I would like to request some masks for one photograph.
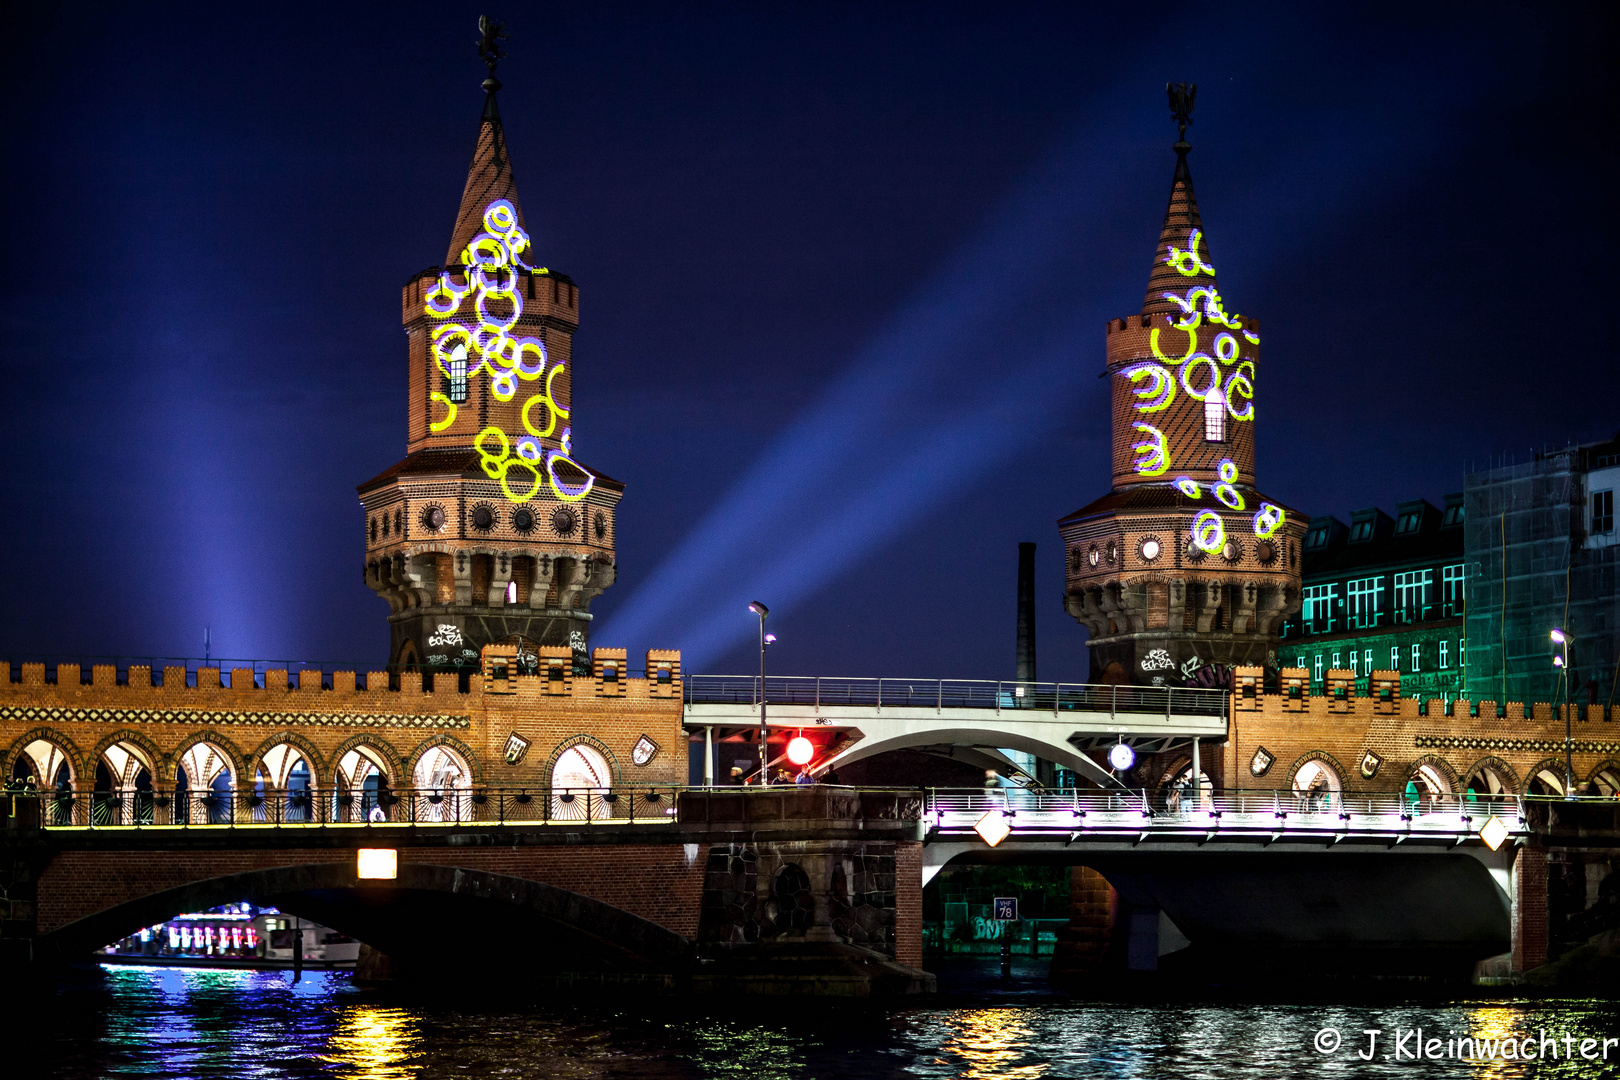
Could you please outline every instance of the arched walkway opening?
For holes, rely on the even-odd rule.
[[[1336,770],[1321,759],[1309,759],[1298,767],[1292,781],[1292,789],[1302,809],[1309,810],[1326,810],[1338,806],[1342,783]]]
[[[1466,801],[1478,803],[1496,803],[1516,797],[1515,785],[1502,769],[1494,765],[1487,764],[1478,767],[1473,771],[1463,785],[1463,793]]]
[[[1612,798],[1620,794],[1620,770],[1612,767],[1608,767],[1597,770],[1591,777],[1589,784],[1589,793]]]
[[[204,741],[191,745],[181,756],[176,769],[173,817],[176,823],[203,824],[224,824],[234,821],[233,778],[229,757],[219,748]]]
[[[1441,770],[1430,763],[1421,763],[1409,775],[1404,791],[1405,801],[1415,806],[1421,803],[1425,806],[1432,807],[1441,801],[1444,796],[1451,793],[1450,782]]]
[[[277,821],[302,822],[313,820],[315,795],[312,770],[302,750],[293,744],[281,743],[268,750],[261,758],[255,775],[253,817],[255,822]]]
[[[362,745],[351,749],[340,757],[335,770],[335,821],[387,821],[392,803],[388,792],[389,784],[385,755],[374,747]]]
[[[1551,765],[1539,766],[1532,774],[1527,789],[1527,794],[1537,796],[1562,797],[1565,793],[1565,780],[1561,770]]]
[[[470,766],[462,755],[451,747],[440,745],[428,749],[419,756],[412,771],[412,785],[417,791],[418,819],[429,821],[463,821],[472,819],[471,787],[472,783]]]
[[[1196,808],[1207,810],[1213,809],[1213,787],[1209,775],[1201,769],[1198,775],[1198,795],[1195,801],[1192,786],[1193,777],[1191,760],[1188,760],[1167,777],[1161,789],[1161,801],[1168,810],[1189,812]]]
[[[57,825],[75,824],[74,817],[76,779],[67,753],[62,747],[47,739],[34,739],[23,747],[13,765],[12,781],[23,786],[30,786],[37,790],[53,790],[56,794],[50,803],[50,820]],[[82,814],[79,824],[84,823]]]
[[[602,753],[590,745],[581,743],[567,748],[557,759],[551,778],[551,817],[558,820],[606,819],[610,816],[611,807],[604,797],[609,796],[612,782],[611,766]]]
[[[151,824],[154,820],[154,803],[153,764],[143,750],[129,742],[117,742],[105,749],[96,764],[91,805],[92,824]]]

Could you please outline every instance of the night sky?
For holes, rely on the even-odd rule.
[[[1305,513],[1335,513],[1460,490],[1467,467],[1620,429],[1613,295],[1620,254],[1616,213],[1616,36],[1601,7],[1359,6],[815,4],[509,5],[500,102],[536,261],[573,276],[581,290],[573,427],[577,458],[629,485],[619,512],[619,583],[594,603],[593,645],[684,648],[690,670],[749,671],[753,598],[771,605],[777,673],[992,678],[1012,675],[1016,542],[1037,541],[1040,676],[1084,679],[1084,632],[1061,610],[1062,550],[1054,521],[1108,488],[1104,323],[1139,309],[1175,163],[1164,82],[1197,82],[1191,167],[1226,307],[1258,318],[1264,343],[1256,388],[1259,487]],[[217,657],[385,662],[387,607],[362,584],[362,517],[354,488],[404,456],[406,357],[398,288],[444,256],[482,109],[475,6],[441,3],[356,9],[324,4],[32,8],[12,14],[4,44],[6,302],[3,309],[5,559],[0,654],[200,655],[206,625]]]

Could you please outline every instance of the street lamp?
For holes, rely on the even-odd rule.
[[[1563,690],[1563,705],[1566,721],[1566,731],[1565,748],[1566,756],[1565,799],[1575,799],[1574,774],[1572,759],[1572,720],[1569,690],[1569,661],[1568,656],[1571,639],[1561,628],[1554,628],[1550,635],[1552,641],[1561,650],[1553,656],[1553,666],[1560,670]]]
[[[748,605],[749,610],[757,615],[759,620],[760,689],[760,725],[759,740],[760,782],[762,786],[769,785],[768,766],[768,738],[766,688],[766,650],[768,645],[776,640],[775,635],[765,634],[765,622],[769,609],[762,603],[755,601]]]

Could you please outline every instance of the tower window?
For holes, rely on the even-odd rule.
[[[514,605],[517,603],[517,585],[516,581],[509,581],[506,590],[506,605]]]
[[[1225,430],[1226,402],[1219,385],[1212,387],[1204,400],[1205,418],[1205,442],[1224,442]]]
[[[467,362],[464,348],[458,347],[448,364],[449,376],[446,380],[445,392],[452,402],[459,405],[467,401],[468,393]]]

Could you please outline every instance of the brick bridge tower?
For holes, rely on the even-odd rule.
[[[572,646],[577,668],[588,669],[589,603],[615,580],[615,509],[624,485],[587,467],[573,456],[572,339],[578,324],[579,296],[574,280],[540,264],[527,231],[497,104],[498,24],[485,26],[480,52],[490,70],[478,138],[445,261],[414,276],[403,288],[401,315],[408,346],[407,457],[358,488],[365,515],[366,583],[390,604],[391,662],[404,668],[476,667],[479,648],[490,643],[518,644],[521,658],[534,655],[534,646]]]
[[[1088,629],[1093,681],[1168,685],[1225,684],[1228,668],[1242,663],[1274,666],[1281,623],[1300,603],[1300,548],[1306,522],[1255,487],[1254,459],[1259,328],[1255,319],[1225,309],[1191,180],[1185,135],[1196,87],[1173,86],[1170,101],[1180,132],[1170,198],[1141,311],[1106,325],[1106,361],[1112,399],[1112,490],[1058,522],[1067,550],[1066,607]]]

